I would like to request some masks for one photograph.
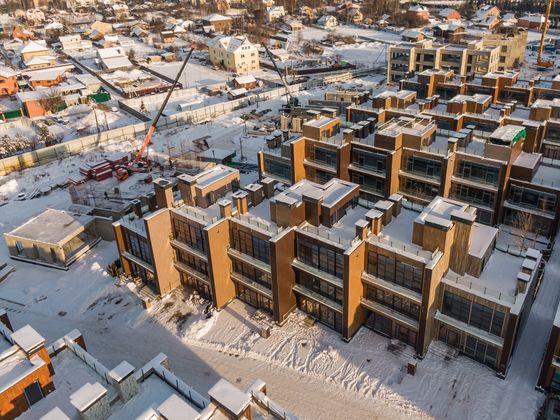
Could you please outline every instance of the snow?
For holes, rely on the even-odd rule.
[[[98,382],[92,384],[88,383],[84,385],[77,391],[71,395],[71,402],[81,413],[87,409],[95,402],[107,393],[107,389]]]
[[[247,408],[251,401],[251,397],[240,390],[224,379],[221,379],[207,392],[210,397],[228,410],[236,415],[239,415]]]
[[[15,343],[27,353],[32,351],[45,342],[44,338],[33,329],[30,325],[26,325],[13,333],[11,337]]]

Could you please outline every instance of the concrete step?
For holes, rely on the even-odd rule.
[[[8,275],[15,271],[15,267],[10,265],[5,264],[4,263],[2,268],[0,268],[0,282],[2,282],[6,277],[7,279]]]

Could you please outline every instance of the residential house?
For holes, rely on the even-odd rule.
[[[229,33],[231,30],[232,22],[232,18],[215,13],[202,18],[203,26],[211,26],[214,32]]]
[[[265,14],[267,21],[267,22],[271,23],[276,21],[282,19],[286,14],[285,10],[283,6],[273,6],[268,8],[267,7]]]
[[[338,21],[336,17],[332,15],[324,15],[318,19],[317,24],[318,25],[328,29],[329,28],[333,28],[337,26],[338,26]]]
[[[3,235],[11,258],[32,263],[60,269],[67,270],[72,263],[98,243],[102,239],[95,233],[94,217],[69,213],[65,211],[52,209],[46,209],[45,211],[9,232]]]
[[[259,58],[259,54],[257,48],[247,38],[243,37],[222,36],[211,39],[208,43],[209,55],[209,59],[212,64],[223,67],[227,70],[238,73],[246,73],[260,69]]]
[[[77,34],[73,34],[71,35],[59,36],[59,41],[61,44],[62,50],[66,52],[71,51],[81,51],[88,50],[92,49],[92,42],[89,40],[85,40],[81,38],[81,35]]]
[[[30,41],[20,47],[19,53],[23,62],[27,61],[33,57],[49,56],[49,50],[44,40],[37,41]]]
[[[458,20],[462,18],[460,13],[456,10],[451,8],[444,8],[437,12],[437,16],[442,20],[445,21]]]
[[[4,66],[0,66],[0,95],[2,96],[7,95],[11,95],[18,92],[19,89],[18,78],[19,73],[9,68]]]
[[[517,19],[517,26],[521,28],[537,30],[541,30],[546,27],[550,26],[550,21],[545,23],[545,17],[541,14],[525,14],[525,15]]]
[[[105,70],[114,70],[125,69],[133,67],[133,64],[129,60],[127,55],[122,47],[113,47],[109,48],[97,49],[97,54],[100,64],[101,68]]]
[[[406,17],[408,21],[415,25],[423,24],[428,22],[429,18],[429,10],[424,6],[416,4],[409,6],[406,12]]]

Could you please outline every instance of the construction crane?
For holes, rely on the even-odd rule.
[[[186,66],[196,46],[193,45],[187,55],[183,62],[181,67],[174,80],[172,85],[159,109],[157,114],[151,124],[145,137],[142,145],[135,157],[134,162],[135,164],[141,159],[144,152],[149,144],[154,131],[161,116],[174,90],[177,85],[178,81]],[[148,164],[149,164],[149,158],[145,157]]]
[[[551,67],[555,64],[551,61],[545,60],[542,59],[542,55],[544,48],[545,39],[548,28],[548,24],[552,6],[553,0],[548,0],[547,2],[546,15],[545,13],[544,25],[542,30],[539,49],[538,54],[537,63],[537,67],[544,69],[546,69]]]
[[[283,108],[283,112],[290,113],[293,108],[299,106],[299,100],[292,96],[287,82],[282,72],[278,67],[272,53],[271,52],[266,45],[262,44],[268,56],[272,63],[275,70],[278,74],[283,84],[286,91],[287,100],[287,104]]]

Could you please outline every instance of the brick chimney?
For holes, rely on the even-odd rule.
[[[156,194],[156,202],[159,209],[168,208],[173,207],[173,201],[172,183],[164,178],[159,178],[153,181],[155,196]]]
[[[232,202],[226,199],[222,199],[218,201],[219,210],[221,219],[222,218],[227,218],[231,216],[232,212]]]
[[[392,195],[388,197],[388,201],[394,203],[392,210],[392,216],[397,217],[400,213],[401,212],[403,196],[402,195],[397,193],[393,193]]]
[[[186,174],[182,174],[177,176],[178,184],[179,191],[182,199],[185,204],[191,206],[196,206],[194,188],[196,184],[196,179],[193,177]]]
[[[370,232],[369,226],[369,222],[367,220],[361,219],[355,223],[355,232],[357,237],[361,240],[365,240]]]
[[[248,212],[248,193],[240,190],[231,195],[233,199],[239,215],[240,215],[244,214]]]
[[[274,194],[274,190],[276,182],[273,178],[267,177],[263,179],[260,182],[263,187],[264,196],[267,198],[271,198]]]
[[[369,222],[371,231],[374,235],[378,235],[381,231],[382,227],[382,223],[383,213],[377,210],[373,209],[370,209],[365,215],[366,220]]]

